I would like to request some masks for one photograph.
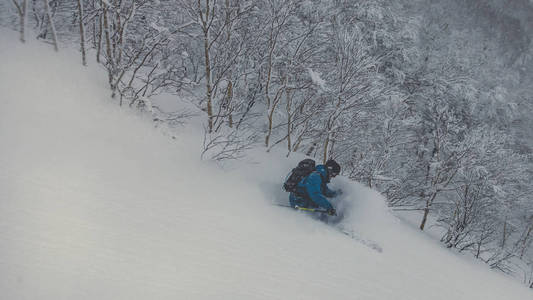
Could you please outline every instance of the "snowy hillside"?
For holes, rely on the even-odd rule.
[[[274,153],[266,154],[261,150],[252,151],[247,161],[234,163],[224,170],[199,159],[200,135],[197,128],[185,127],[172,139],[144,119],[110,100],[103,71],[93,64],[88,68],[81,67],[76,52],[67,50],[56,53],[47,45],[32,41],[25,45],[18,42],[16,34],[2,31],[0,35],[0,233],[0,299],[366,299],[532,299],[532,292],[515,281],[443,248],[439,243],[428,238],[391,215],[378,194],[343,178],[334,178],[332,186],[345,191],[337,205],[344,206],[345,218],[337,225],[327,225],[304,214],[271,204],[286,200],[286,195],[280,191],[280,182],[299,157],[288,159]],[[380,253],[341,233],[339,227],[354,231],[358,236],[377,242],[384,250]]]

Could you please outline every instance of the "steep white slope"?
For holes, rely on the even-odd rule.
[[[356,230],[362,236],[377,241],[385,250],[378,253],[340,233],[335,228],[289,209],[271,205],[287,198],[279,189],[279,182],[297,159],[285,160],[283,156],[259,151],[250,154],[254,162],[239,162],[224,171],[199,160],[200,137],[195,128],[186,128],[173,140],[152,127],[149,122],[129,111],[120,108],[108,98],[104,72],[98,67],[82,68],[76,52],[64,50],[58,54],[40,43],[19,44],[14,33],[0,31],[0,254],[0,289],[2,299],[388,299],[531,299],[531,292],[517,283],[453,254],[402,223],[387,212],[380,195],[342,178],[334,180],[333,185],[344,190],[341,201],[346,205],[346,217],[339,225]]]

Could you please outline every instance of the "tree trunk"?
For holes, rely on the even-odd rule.
[[[273,115],[273,111],[269,112],[267,116],[268,122],[267,134],[265,137],[265,147],[267,147],[268,149],[271,133],[272,133],[272,129],[273,121],[272,122]]]
[[[97,63],[100,63],[102,61],[100,60],[102,41],[103,25],[103,21],[102,16],[100,13],[98,16],[98,24],[99,28],[98,35],[98,39],[96,49],[96,59]]]
[[[208,33],[205,33],[204,41],[205,61],[206,83],[206,89],[207,103],[206,107],[208,116],[208,132],[211,133],[213,129],[213,121],[214,115],[213,117],[212,98],[211,73],[210,61],[209,48],[208,37]]]
[[[82,56],[82,63],[85,67],[87,64],[86,57],[85,36],[85,29],[83,19],[84,14],[84,10],[82,0],[78,0],[78,9],[79,17],[80,37],[80,45]]]
[[[97,15],[93,18],[92,25],[92,47],[95,48],[97,47],[97,41],[96,43],[97,37],[97,27],[96,23],[98,18],[99,20],[99,16]],[[93,9],[94,7],[94,2],[93,4]]]
[[[265,138],[265,147],[268,148],[269,146],[269,142],[272,129],[272,115],[269,111],[271,108],[272,102],[269,94],[270,90],[270,84],[272,75],[273,61],[273,52],[275,49],[277,40],[274,39],[273,28],[273,23],[271,26],[269,38],[269,44],[268,65],[268,69],[266,78],[265,91],[265,95],[267,102],[267,108],[268,130],[267,134]]]
[[[113,81],[114,66],[112,54],[111,50],[111,46],[110,33],[108,15],[108,7],[106,3],[105,4],[103,0],[101,0],[101,4],[103,8],[103,29],[105,34],[106,50],[107,60],[106,65],[108,72],[108,78],[111,90],[112,90],[112,96],[115,96]]]
[[[520,258],[521,259],[523,258],[525,251],[527,248],[527,242],[533,229],[533,223],[532,223],[529,228],[525,237],[523,241],[522,246]]]
[[[45,9],[48,21],[49,22],[52,33],[52,37],[54,45],[54,50],[58,52],[58,48],[57,35],[55,27],[50,10],[49,2],[48,0],[44,0]]]
[[[27,0],[23,0],[22,8],[22,12],[20,20],[20,36],[21,42],[25,43],[25,29],[27,10]]]
[[[227,94],[227,99],[226,101],[228,117],[228,125],[231,129],[233,126],[232,107],[231,108],[233,96],[233,85],[231,79],[228,83]]]
[[[427,220],[428,215],[433,202],[437,194],[436,190],[431,196],[430,198],[427,198],[426,202],[426,206],[424,209],[424,213],[422,221],[419,228],[423,231],[425,227]]]
[[[206,108],[208,116],[208,132],[212,134],[213,128],[213,123],[214,115],[213,117],[212,98],[211,69],[209,47],[209,35],[210,1],[206,0],[206,5],[205,20],[204,15],[201,10],[201,4],[200,0],[198,0],[198,8],[201,19],[202,24],[202,28],[204,36],[204,56],[205,62],[206,84],[206,93],[207,101]]]
[[[226,98],[226,111],[228,118],[228,125],[231,129],[233,126],[232,108],[233,90],[233,82],[232,84],[233,66],[228,71],[228,82]],[[226,12],[226,17],[225,21],[226,31],[227,36],[226,37],[226,41],[229,43],[231,39],[231,32],[232,28],[231,23],[231,12],[230,0],[225,0]]]
[[[330,137],[329,131],[326,138],[326,139],[324,143],[323,154],[323,162],[324,164],[327,160],[328,149],[329,145]]]
[[[481,237],[477,244],[477,247],[475,256],[478,260],[481,253],[482,238],[481,240]]]
[[[501,247],[503,249],[505,247],[507,235],[507,217],[504,222],[503,229],[503,233]]]
[[[16,7],[20,18],[20,29],[19,27],[20,35],[20,41],[25,44],[25,27],[27,11],[27,0],[23,0],[22,5],[19,5],[17,1],[16,0],[12,0],[12,1]]]
[[[426,223],[429,212],[429,207],[425,207],[427,208],[424,208],[424,213],[422,221],[419,228],[423,231]]]
[[[286,108],[287,114],[287,151],[288,149],[287,157],[291,152],[292,147],[291,132],[292,121],[291,114],[291,102],[290,91],[288,88],[286,92],[287,100]]]

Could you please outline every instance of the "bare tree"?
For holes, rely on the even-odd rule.
[[[214,127],[213,122],[214,118],[213,107],[212,64],[210,52],[210,49],[213,42],[212,38],[216,39],[219,35],[215,33],[215,37],[212,37],[211,31],[213,24],[217,17],[215,13],[219,11],[217,11],[216,1],[204,0],[206,4],[202,4],[200,0],[197,1],[197,7],[193,9],[196,11],[198,19],[200,20],[200,24],[203,35],[203,45],[204,59],[205,73],[206,95],[207,102],[206,103],[206,110],[208,117],[208,132],[211,133]]]
[[[211,0],[200,0],[196,1],[180,1],[181,6],[185,9],[191,24],[197,25],[188,34],[189,36],[195,38],[203,50],[201,54],[204,68],[202,79],[205,83],[205,95],[202,100],[203,109],[207,114],[207,128],[210,133],[219,130],[224,122],[230,126],[234,126],[233,114],[237,106],[233,101],[238,84],[237,80],[242,78],[239,68],[239,60],[245,60],[244,52],[250,50],[247,46],[251,33],[240,21],[253,10],[253,4],[242,5],[240,0],[215,1]]]
[[[204,128],[203,150],[201,154],[201,159],[208,158],[217,161],[221,161],[231,159],[238,159],[243,157],[246,150],[250,149],[254,142],[245,131],[239,131],[231,130],[228,132],[211,132],[211,134],[207,128]]]
[[[55,26],[52,15],[50,10],[49,1],[50,0],[43,0],[44,2],[45,10],[49,25],[51,30],[53,43],[55,51],[58,51],[58,46],[57,35]]]
[[[531,216],[527,219],[529,219],[529,225],[525,228],[523,236],[521,239],[520,244],[520,258],[522,259],[527,249],[531,243],[531,237],[533,234],[533,216]]]
[[[266,66],[263,77],[265,81],[265,93],[267,116],[267,132],[265,138],[265,147],[269,147],[273,126],[273,117],[278,105],[280,102],[288,82],[288,73],[280,74],[279,78],[274,78],[274,69],[279,62],[276,59],[283,50],[283,46],[279,45],[287,32],[290,20],[294,13],[296,6],[296,1],[269,1],[268,30],[267,47],[266,49],[267,53]],[[274,79],[278,81],[277,85],[272,84]]]
[[[362,113],[369,110],[377,101],[381,97],[385,96],[386,88],[380,75],[376,72],[379,65],[379,58],[371,55],[369,46],[359,31],[348,25],[342,24],[341,20],[334,18],[332,24],[334,32],[331,43],[334,60],[328,77],[332,83],[326,95],[325,124],[321,137],[323,141],[322,157],[324,161],[332,155],[333,142],[343,131],[348,129],[346,125],[350,124],[353,129],[354,121]]]
[[[102,23],[104,36],[105,40],[106,58],[106,66],[108,73],[108,81],[113,94],[115,93],[114,80],[115,67],[114,60],[112,55],[111,46],[112,48],[111,41],[111,32],[109,16],[109,12],[110,6],[108,2],[103,0],[100,0],[100,4],[102,8]]]
[[[83,0],[78,0],[78,14],[79,20],[80,40],[80,48],[82,55],[82,63],[85,67],[87,65],[86,56],[85,35],[85,27],[83,19],[84,17],[84,13]]]
[[[22,0],[22,3],[18,4],[17,0],[12,0],[13,4],[16,6],[20,21],[20,29],[19,27],[20,34],[20,41],[24,43],[25,41],[25,27],[27,11],[27,0]]]

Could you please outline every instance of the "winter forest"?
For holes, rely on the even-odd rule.
[[[250,147],[283,148],[287,156],[299,153],[312,157],[320,163],[332,157],[343,166],[342,175],[383,193],[392,211],[417,213],[419,230],[425,231],[430,218],[441,230],[440,240],[444,247],[473,257],[504,273],[521,273],[533,269],[533,2],[529,0],[442,0],[436,1],[336,0],[13,0],[0,2],[0,25],[19,31],[21,43],[36,38],[61,52],[63,48],[79,48],[81,65],[96,61],[106,70],[109,93],[116,105],[133,107],[153,116],[154,124],[178,127],[196,112],[164,110],[153,100],[163,93],[186,99],[198,108],[205,122],[201,158],[208,160],[222,161],[241,158]],[[533,280],[525,283],[533,289]]]

